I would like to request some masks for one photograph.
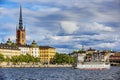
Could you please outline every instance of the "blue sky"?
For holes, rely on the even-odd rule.
[[[22,5],[23,15],[23,23],[26,28],[27,32],[27,44],[30,44],[34,39],[40,45],[44,46],[48,45],[52,46],[56,48],[58,52],[70,52],[74,50],[78,50],[79,49],[84,45],[85,49],[88,49],[90,47],[97,49],[103,50],[108,49],[108,50],[112,49],[115,50],[120,51],[120,30],[120,1],[118,0],[0,0],[0,42],[5,43],[8,38],[11,38],[12,41],[15,42],[16,36],[16,26],[18,26],[19,14],[19,10],[20,4]]]

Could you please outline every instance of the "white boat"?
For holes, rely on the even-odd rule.
[[[95,70],[99,69],[100,70],[106,69],[110,69],[110,64],[100,63],[88,63],[90,64],[86,63],[82,64],[81,63],[77,63],[76,67],[74,68],[82,69],[86,69]]]
[[[86,52],[84,53],[77,53],[76,58],[76,62],[73,66],[74,68],[81,69],[88,69],[93,70],[100,69],[98,70],[106,69],[110,69],[109,57],[108,53],[103,52],[105,53],[99,52],[95,52],[91,54],[90,53],[88,57],[88,54]]]

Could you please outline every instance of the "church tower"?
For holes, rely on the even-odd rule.
[[[22,9],[20,4],[20,10],[19,23],[19,27],[16,27],[16,44],[19,45],[26,45],[26,33],[25,26],[23,29],[22,16]]]

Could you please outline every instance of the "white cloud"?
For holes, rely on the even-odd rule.
[[[72,40],[72,36],[51,36],[51,38],[53,41],[62,42],[68,42]]]
[[[103,48],[114,48],[116,45],[116,43],[101,43],[99,44],[94,46],[94,47]]]
[[[61,21],[61,26],[65,32],[65,33],[70,34],[71,34],[78,30],[79,28],[75,22],[69,21]]]
[[[79,44],[73,45],[75,47],[73,48],[81,49],[83,45]]]
[[[94,26],[90,29],[94,30],[107,31],[112,31],[114,30],[110,27],[106,26],[102,24],[100,24],[96,22],[94,22],[93,25]]]
[[[94,22],[92,23],[88,23],[80,24],[81,26],[80,25],[80,30],[83,32],[92,32],[96,33],[109,32],[113,32],[114,30],[112,27],[104,25],[105,24],[96,23],[98,22]]]
[[[115,48],[118,42],[118,45],[120,41],[119,38],[119,30],[118,28],[114,28],[113,25],[109,24],[110,23],[118,22],[120,21],[119,14],[119,10],[114,8],[115,7],[114,4],[109,3],[109,5],[105,2],[113,1],[115,0],[70,0],[72,1],[66,0],[18,0],[12,0],[10,1],[18,2],[22,3],[23,7],[23,22],[26,26],[27,34],[27,41],[31,43],[33,39],[40,44],[45,45],[50,43],[54,46],[59,45],[57,46],[63,47],[60,45],[66,45],[62,48],[56,47],[59,53],[60,52],[70,52],[68,51],[73,49],[66,48],[69,46],[74,49],[80,49],[82,45],[81,46],[81,42],[83,45],[85,42],[85,48],[92,47],[92,45],[95,49],[96,47],[101,48],[105,48],[110,47]],[[4,18],[8,19],[8,23],[3,23],[0,28],[0,29],[5,30],[7,30],[7,34],[1,33],[3,32],[0,33],[2,36],[4,35],[3,39],[6,40],[10,37],[11,39],[15,41],[15,28],[17,23],[18,25],[19,15],[19,6],[17,9],[17,6],[13,8],[12,7],[8,8],[7,7],[7,3],[4,7],[0,8],[0,17],[1,19],[0,24],[1,22],[6,20]],[[57,31],[58,33],[55,33],[58,29],[61,25],[62,30]],[[53,23],[47,23],[48,19],[50,21],[56,21]],[[105,43],[108,41],[109,42],[110,39],[111,43]],[[58,36],[57,35],[58,34],[59,34],[63,36]],[[59,33],[59,32],[63,30],[63,32]],[[92,32],[97,34],[91,34]],[[112,42],[116,42],[117,43],[112,43]],[[116,26],[114,27],[118,27],[120,26]],[[10,32],[9,36],[8,32]],[[52,35],[56,35],[56,36],[54,36]]]
[[[51,7],[38,5],[33,5],[31,8],[35,10],[41,11],[42,12],[46,12],[53,13],[61,10],[59,9],[61,8],[55,7]]]
[[[70,53],[72,51],[70,49],[66,48],[57,48],[57,52],[66,53]]]

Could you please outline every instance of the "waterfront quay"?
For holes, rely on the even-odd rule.
[[[65,67],[72,67],[72,65],[68,64],[39,64],[41,63],[37,64],[28,63],[18,64],[11,64],[10,62],[9,66],[6,62],[4,62],[0,64],[0,67],[3,68],[29,68],[33,67],[40,68],[51,67],[49,68],[56,67],[62,67],[60,68]]]

